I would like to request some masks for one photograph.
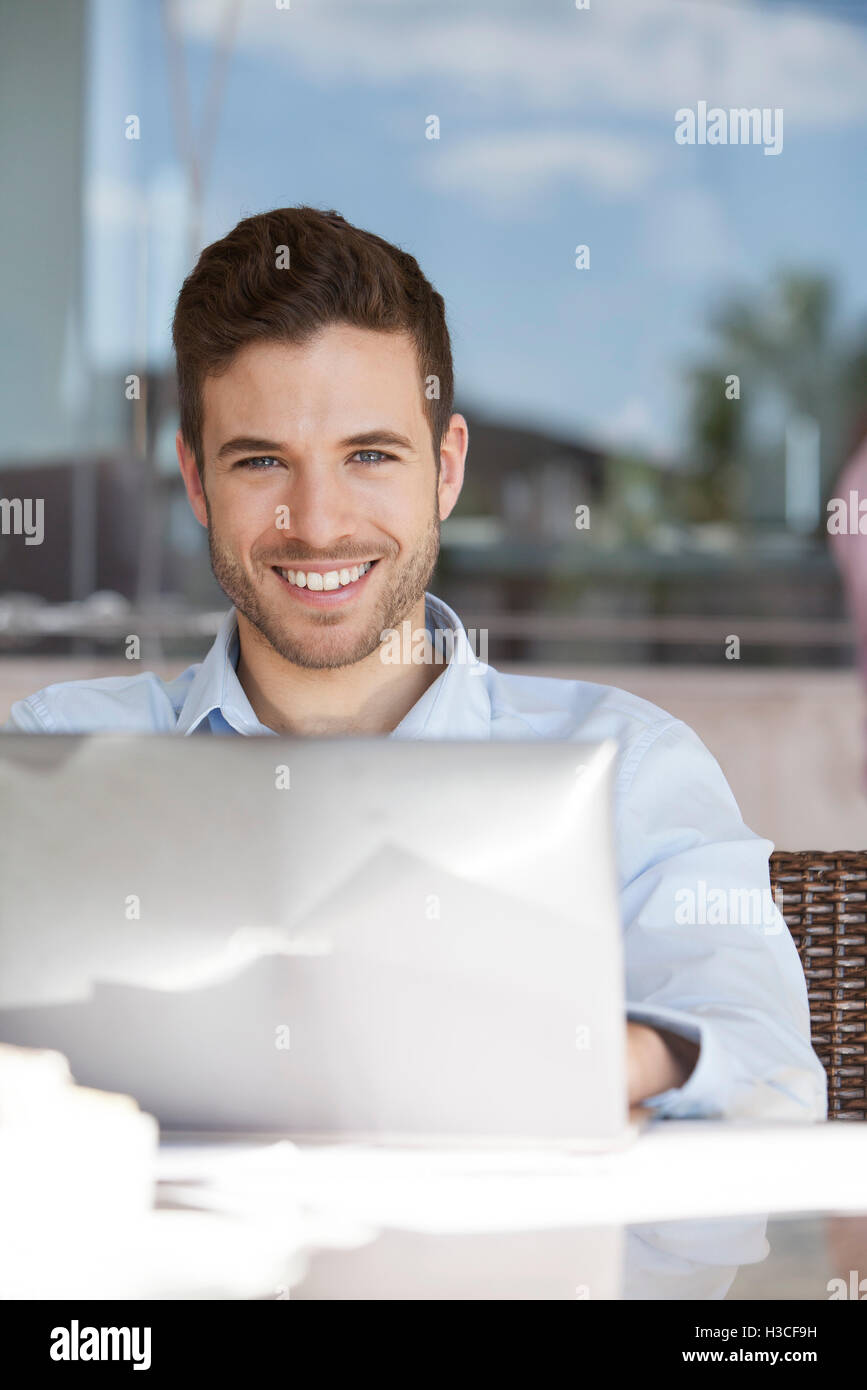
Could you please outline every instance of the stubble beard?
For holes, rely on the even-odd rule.
[[[398,629],[424,596],[436,564],[440,543],[440,522],[436,505],[421,540],[404,563],[398,567],[363,628],[349,642],[340,630],[354,621],[339,610],[304,610],[302,619],[317,630],[297,638],[288,630],[289,624],[281,621],[280,600],[276,592],[273,604],[264,600],[265,583],[273,584],[273,578],[265,580],[273,563],[287,569],[303,562],[303,557],[283,560],[275,556],[262,563],[252,559],[262,579],[257,585],[233,552],[217,536],[206,500],[210,562],[217,582],[231,602],[276,653],[292,665],[309,670],[337,669],[361,662],[380,647],[384,632]],[[379,564],[391,563],[393,555],[386,553]],[[293,604],[288,595],[283,602]]]

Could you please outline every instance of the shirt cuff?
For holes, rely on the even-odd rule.
[[[626,1004],[627,1020],[670,1032],[699,1045],[699,1054],[692,1072],[682,1086],[670,1088],[638,1103],[666,1118],[694,1118],[724,1115],[731,1082],[730,1068],[713,1029],[706,1021],[694,1015],[664,1007]]]
[[[0,733],[29,733],[54,732],[56,728],[48,710],[42,705],[40,711],[35,701],[35,697],[28,697],[14,703],[10,710],[8,719],[0,728]]]

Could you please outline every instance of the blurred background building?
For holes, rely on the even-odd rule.
[[[0,718],[13,699],[52,680],[127,670],[124,637],[140,634],[144,665],[172,672],[203,656],[226,604],[209,571],[206,537],[187,507],[174,455],[177,408],[169,332],[175,294],[200,249],[253,211],[300,202],[329,208],[411,250],[446,300],[455,351],[457,405],[471,424],[467,487],[444,531],[436,591],[487,637],[493,663],[611,681],[646,695],[693,723],[723,763],[749,821],[785,846],[864,844],[860,692],[854,670],[852,627],[827,540],[827,507],[841,469],[867,431],[867,261],[863,255],[864,151],[867,132],[867,6],[854,0],[625,0],[584,10],[556,1],[291,0],[0,0],[0,297],[7,327],[0,348],[0,497],[44,499],[44,543],[0,533]],[[677,144],[674,111],[697,105],[783,109],[783,147]]]

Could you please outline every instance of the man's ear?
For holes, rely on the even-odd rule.
[[[193,451],[187,446],[179,429],[176,434],[176,450],[180,468],[188,498],[196,519],[204,526],[208,526],[207,510],[203,488]]]
[[[441,521],[448,517],[456,504],[463,484],[465,463],[468,447],[468,428],[466,420],[462,415],[456,413],[451,416],[448,428],[440,449],[440,470],[438,484],[439,515]]]

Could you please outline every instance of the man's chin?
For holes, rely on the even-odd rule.
[[[354,665],[372,655],[381,644],[380,631],[362,632],[351,622],[335,620],[318,623],[306,632],[288,630],[269,624],[263,626],[254,622],[260,633],[278,655],[291,664],[303,669],[315,670],[338,669]]]

